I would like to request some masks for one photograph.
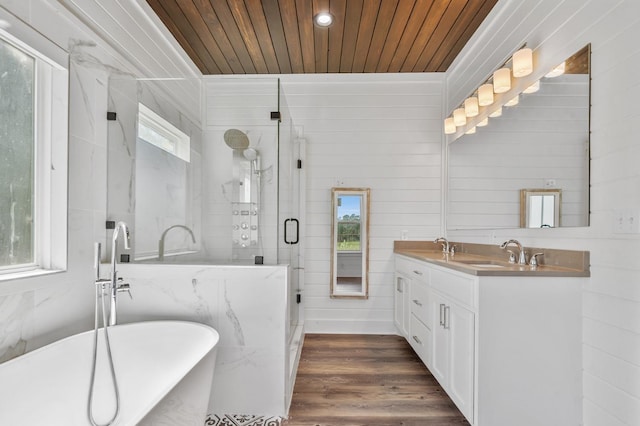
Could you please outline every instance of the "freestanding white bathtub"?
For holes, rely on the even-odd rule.
[[[108,329],[120,394],[120,412],[113,425],[125,426],[142,425],[203,425],[206,417],[219,336],[215,330],[203,324],[177,321],[151,321],[114,326]],[[90,425],[87,408],[93,349],[93,330],[58,341],[0,365],[0,425],[42,425],[79,426]],[[94,417],[98,424],[105,423],[113,413],[115,400],[104,349],[103,334],[100,330],[98,363],[94,396]]]

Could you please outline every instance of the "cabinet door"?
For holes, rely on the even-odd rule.
[[[449,344],[450,334],[448,330],[444,328],[443,324],[445,308],[447,305],[447,300],[435,292],[431,292],[432,316],[432,334],[433,344],[430,370],[436,379],[446,390],[447,386],[446,381],[448,377],[449,361]]]
[[[449,333],[449,346],[450,350],[449,357],[450,363],[449,367],[448,392],[452,399],[468,420],[472,423],[473,415],[474,375],[474,353],[475,317],[473,313],[453,303],[448,303],[445,313],[445,320]]]
[[[410,314],[408,305],[410,282],[405,276],[396,274],[395,281],[395,285],[394,298],[395,302],[394,313],[394,322],[400,334],[406,338],[408,337],[409,319],[409,314]]]

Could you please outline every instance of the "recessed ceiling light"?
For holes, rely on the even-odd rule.
[[[332,25],[333,21],[333,16],[328,12],[321,12],[317,14],[316,14],[313,19],[315,24],[316,25],[320,27],[328,27]]]

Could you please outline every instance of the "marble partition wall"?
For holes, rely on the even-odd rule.
[[[290,375],[289,364],[291,354],[288,346],[289,324],[289,272],[287,266],[241,266],[124,264],[119,266],[119,275],[131,285],[132,300],[123,293],[118,298],[119,323],[165,319],[193,321],[210,325],[218,331],[220,338],[209,411],[213,414],[248,414],[274,416],[286,416],[295,377]]]

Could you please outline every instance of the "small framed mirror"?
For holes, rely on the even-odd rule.
[[[331,298],[368,298],[368,281],[369,225],[370,188],[332,188],[332,223],[331,246],[331,271],[330,294]]]
[[[560,211],[561,201],[561,189],[522,189],[520,193],[520,228],[553,228],[561,226],[561,215]]]

